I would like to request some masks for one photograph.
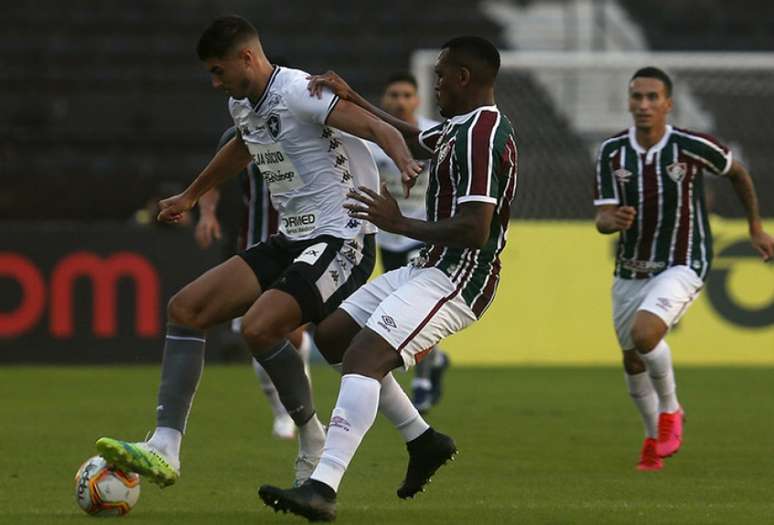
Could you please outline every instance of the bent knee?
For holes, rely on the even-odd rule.
[[[275,345],[287,336],[287,331],[276,329],[269,324],[258,320],[246,321],[243,319],[241,330],[241,334],[250,347],[254,355],[267,352]]]
[[[207,318],[204,309],[201,305],[197,305],[195,301],[183,292],[177,292],[169,301],[167,305],[167,318],[169,322],[179,325],[203,331],[210,328],[211,324]]]
[[[647,353],[657,346],[665,334],[665,330],[651,324],[639,323],[635,323],[631,331],[631,339],[637,350],[641,353]]]
[[[393,369],[400,367],[403,363],[400,353],[393,348],[381,337],[368,329],[364,329],[357,334],[344,354],[343,363],[343,374],[355,373],[380,380]]]
[[[634,375],[642,373],[646,371],[646,366],[643,360],[639,356],[635,350],[628,350],[623,352],[623,364],[625,372],[629,375]]]

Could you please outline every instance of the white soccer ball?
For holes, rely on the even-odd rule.
[[[94,456],[85,461],[78,470],[75,477],[75,496],[78,504],[87,514],[105,516],[120,516],[128,513],[138,501],[140,493],[140,478],[138,474],[124,472],[111,466],[100,456]]]

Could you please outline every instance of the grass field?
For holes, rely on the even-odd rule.
[[[640,422],[625,393],[621,371],[613,368],[521,368],[455,368],[449,372],[447,396],[431,417],[434,426],[455,436],[461,453],[457,461],[437,474],[429,490],[414,501],[399,501],[394,492],[404,472],[406,455],[398,434],[381,418],[366,438],[343,483],[339,498],[338,523],[465,524],[515,523],[532,524],[711,524],[774,523],[774,501],[772,368],[678,368],[681,399],[689,412],[684,449],[659,473],[637,473],[633,468],[641,441]],[[86,523],[93,519],[81,513],[73,499],[72,478],[79,464],[93,453],[93,441],[102,434],[139,439],[152,427],[158,367],[68,368],[0,367],[0,523]],[[259,483],[288,484],[295,445],[270,438],[270,416],[249,366],[213,366],[206,369],[183,448],[183,476],[177,485],[163,491],[147,483],[136,508],[124,520],[143,524],[302,523],[300,518],[275,514],[262,505],[255,494]],[[339,384],[332,370],[317,366],[314,371],[318,407],[324,420],[328,418]]]

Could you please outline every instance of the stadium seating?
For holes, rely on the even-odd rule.
[[[767,0],[752,0],[744,3],[744,10],[739,5],[721,0],[705,0],[699,3],[686,0],[672,0],[656,10],[646,3],[633,0],[620,1],[644,31],[650,48],[661,51],[673,50],[694,51],[774,51],[774,3]],[[761,118],[761,108],[771,108],[774,103],[774,90],[769,81],[754,82],[747,73],[744,81],[731,79],[718,87],[705,78],[688,80],[692,91],[699,99],[703,107],[713,115],[715,122],[715,135],[729,142],[753,173],[761,205],[762,215],[774,216],[774,204],[768,196],[774,195],[774,177],[770,172],[770,166],[774,165],[774,153],[771,148],[771,138],[774,133],[774,126],[770,119]],[[743,217],[743,212],[734,193],[716,183],[714,210],[726,217]],[[725,93],[734,92],[734,104],[730,105],[717,94],[721,90]],[[744,135],[744,142],[734,141]],[[718,84],[726,79],[717,79]]]
[[[195,54],[195,44],[202,29],[216,15],[235,11],[256,23],[269,54],[308,71],[338,70],[369,97],[376,97],[385,78],[394,70],[406,70],[411,51],[418,47],[436,47],[451,36],[462,33],[497,35],[497,27],[478,12],[474,3],[463,0],[408,2],[342,0],[325,6],[297,0],[275,2],[247,0],[185,2],[140,0],[107,2],[39,0],[9,4],[0,20],[0,85],[0,170],[13,190],[0,197],[0,217],[23,220],[50,219],[96,220],[129,218],[165,180],[188,181],[207,162],[222,130],[230,124],[223,96],[214,92]]]

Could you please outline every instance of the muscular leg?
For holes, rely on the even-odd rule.
[[[636,313],[631,333],[632,339],[639,356],[645,364],[650,378],[659,400],[659,412],[673,413],[679,409],[679,405],[676,395],[676,389],[670,349],[664,339],[668,329],[667,325],[659,316],[647,311],[641,310]]]
[[[403,364],[400,355],[380,336],[368,328],[364,328],[356,335],[344,356],[341,386],[337,402],[332,414],[324,451],[318,466],[312,475],[312,479],[319,481],[337,491],[342,476],[366,432],[373,424],[378,409],[381,385],[380,381],[393,369]]]
[[[218,323],[241,315],[260,294],[260,286],[253,272],[241,258],[234,257],[208,271],[186,286],[169,301],[167,312],[168,324],[161,369],[161,381],[158,393],[156,430],[148,443],[163,453],[174,464],[179,464],[179,451],[188,416],[203,369],[206,330]]]
[[[384,415],[402,435],[404,441],[409,442],[425,432],[429,427],[391,373],[387,373],[380,381],[381,385],[379,399],[378,412]],[[320,323],[315,332],[315,338],[318,348],[327,361],[341,373],[342,371],[344,355],[347,349],[361,330],[360,326],[342,309],[338,309]],[[389,351],[394,355],[398,354],[390,346]]]
[[[295,425],[281,401],[276,388],[274,384],[266,371],[254,356],[252,362],[255,373],[259,380],[261,388],[269,403],[274,417],[273,428],[272,432],[275,437],[279,437],[285,439],[289,439],[295,436]],[[308,341],[310,337],[305,331],[305,327],[300,327],[288,335],[288,339],[291,343],[298,351],[304,363],[305,372],[311,383],[311,377],[308,365],[310,346]]]
[[[304,481],[317,462],[325,437],[324,429],[315,412],[310,383],[305,371],[304,362],[286,336],[299,327],[302,321],[302,313],[301,308],[293,296],[281,290],[272,289],[264,293],[250,308],[243,318],[242,332],[251,351],[271,379],[286,410],[299,428],[299,456],[296,466],[297,481]]]
[[[299,426],[303,425],[314,413],[309,383],[304,371],[303,363],[296,350],[286,336],[300,326],[302,318],[301,308],[292,296],[281,290],[269,290],[262,295],[250,308],[244,316],[242,323],[242,333],[250,349],[254,356],[271,378],[287,411]]]

